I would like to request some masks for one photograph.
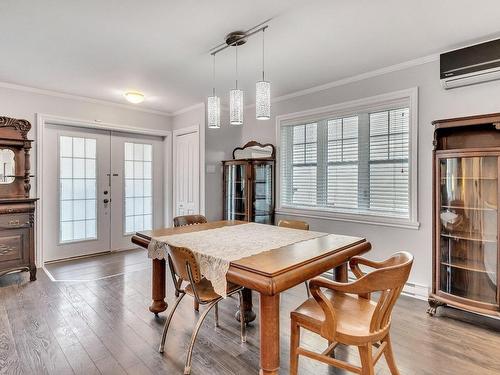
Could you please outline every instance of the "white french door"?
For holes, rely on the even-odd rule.
[[[174,216],[198,214],[200,210],[200,195],[199,142],[199,136],[197,128],[196,130],[186,130],[181,133],[174,133],[173,141],[174,145],[173,169],[174,197]]]
[[[111,243],[111,249],[124,249],[137,247],[131,243],[131,236],[137,231],[150,230],[156,227],[161,227],[163,223],[163,141],[160,137],[130,135],[126,133],[112,132],[111,140],[112,200]]]
[[[43,230],[42,241],[44,261],[48,261],[136,247],[130,242],[131,235],[137,231],[152,229],[163,224],[163,143],[162,138],[92,129],[55,125],[45,125],[43,157]]]

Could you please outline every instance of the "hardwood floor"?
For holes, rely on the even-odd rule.
[[[0,279],[0,374],[182,374],[186,350],[197,316],[189,299],[182,301],[168,336],[164,355],[157,353],[165,313],[156,319],[148,310],[150,299],[150,269],[135,270],[125,267],[146,254],[131,252],[84,260],[93,263],[94,275],[104,274],[98,270],[116,261],[124,265],[124,274],[94,281],[52,282],[43,271],[39,271],[38,281],[30,283],[26,273],[9,275]],[[448,375],[472,374],[491,375],[500,373],[498,350],[500,346],[500,321],[484,318],[450,309],[440,310],[438,317],[430,318],[426,313],[427,303],[403,296],[398,302],[393,313],[392,334],[396,358],[401,374],[433,375],[438,374]],[[240,345],[238,324],[233,316],[237,308],[237,300],[230,298],[220,304],[220,328],[215,329],[213,315],[209,316],[200,333],[193,355],[193,374],[257,374],[259,357],[258,348],[258,322],[248,328],[248,342]],[[289,311],[298,306],[306,297],[302,284],[282,296],[281,332],[282,344],[281,366],[283,375],[288,373],[289,347]],[[348,374],[344,371],[328,367],[318,362],[301,358],[299,372],[305,375]],[[323,350],[327,342],[309,333],[303,336],[302,344],[316,350]],[[337,357],[357,362],[357,349],[340,347],[337,351]],[[78,262],[72,261],[65,273],[74,276],[87,267],[77,267]],[[390,374],[383,359],[376,366],[377,375]],[[173,303],[173,293],[169,293],[169,304]],[[87,269],[80,274],[88,276],[91,272]]]

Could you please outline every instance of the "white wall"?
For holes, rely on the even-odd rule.
[[[99,120],[104,123],[110,123],[134,127],[163,130],[170,130],[171,126],[171,117],[144,112],[117,106],[98,103],[31,92],[8,88],[0,87],[0,115],[28,120],[32,124],[32,129],[29,134],[30,139],[35,140],[37,128],[36,117],[37,113],[66,117],[75,119],[92,121]],[[35,141],[31,154],[31,159],[32,171],[35,175],[37,146]],[[32,196],[36,196],[36,176],[32,181]]]
[[[351,235],[365,236],[372,243],[373,249],[369,256],[373,258],[384,258],[399,250],[407,250],[413,253],[415,257],[414,267],[409,281],[427,287],[431,285],[432,271],[432,208],[431,204],[432,196],[432,150],[433,128],[430,121],[443,118],[496,112],[500,112],[500,81],[493,82],[446,91],[441,88],[439,80],[439,61],[429,63],[341,86],[272,104],[273,118],[268,121],[255,121],[254,108],[248,108],[245,117],[246,121],[243,127],[242,143],[252,139],[263,143],[270,142],[277,145],[275,137],[275,116],[372,96],[417,86],[419,90],[418,189],[418,216],[421,226],[419,230],[403,229],[363,224],[305,218],[314,230]]]

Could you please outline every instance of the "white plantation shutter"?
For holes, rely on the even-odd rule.
[[[315,210],[346,214],[368,215],[401,219],[410,219],[410,163],[409,158],[410,110],[409,103],[399,102],[390,106],[373,106],[374,110],[366,109],[342,116],[323,116],[319,119],[281,124],[280,133],[280,208]]]

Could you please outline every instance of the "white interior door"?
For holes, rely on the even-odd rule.
[[[119,250],[137,247],[131,243],[131,236],[138,231],[149,230],[163,226],[164,207],[163,203],[164,192],[163,153],[163,138],[134,134],[112,132],[111,143],[111,208],[111,249]]]
[[[110,132],[91,129],[52,125],[46,125],[43,154],[44,165],[43,176],[43,239],[42,244],[45,261],[61,259],[106,251],[110,249],[110,205],[109,200],[110,192],[109,179],[108,175],[110,162]]]
[[[199,165],[199,138],[198,129],[192,131],[180,133],[174,133],[173,141],[174,143],[173,172],[174,194],[174,216],[186,215],[199,213],[200,202],[199,198],[200,184],[199,176],[200,172]]]

